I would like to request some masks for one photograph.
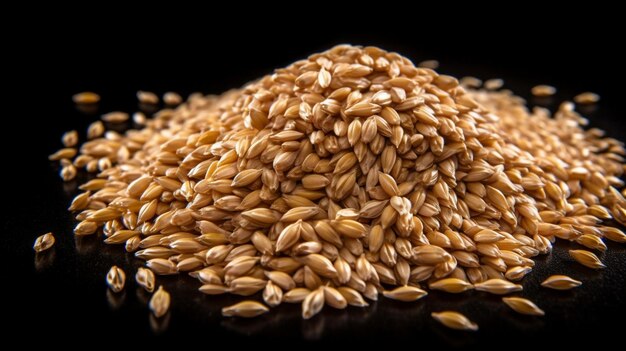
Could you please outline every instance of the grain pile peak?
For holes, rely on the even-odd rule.
[[[423,298],[431,288],[459,294],[472,289],[504,295],[523,289],[518,283],[534,266],[533,256],[549,253],[555,237],[573,241],[596,250],[605,238],[623,242],[626,238],[620,230],[600,223],[611,218],[626,223],[626,202],[618,189],[621,185],[623,144],[603,137],[601,130],[582,130],[585,120],[566,102],[552,118],[547,110],[528,110],[522,100],[506,92],[466,89],[453,77],[413,65],[407,58],[375,48],[342,45],[282,68],[242,88],[217,96],[193,95],[180,106],[159,111],[141,130],[104,134],[102,124],[90,128],[93,139],[82,145],[77,158],[70,147],[51,156],[65,161],[65,167],[85,167],[99,176],[85,184],[69,209],[77,212],[76,235],[87,235],[103,231],[107,244],[124,244],[157,275],[188,273],[201,282],[200,291],[207,294],[231,293],[249,297],[260,291],[265,304],[249,301],[225,308],[224,315],[250,317],[264,313],[283,302],[302,303],[303,318],[311,318],[326,305],[335,308],[368,305],[365,299],[376,300],[379,295],[408,302]],[[600,269],[603,265],[593,253],[581,249],[574,259]],[[457,325],[478,328],[469,321]]]

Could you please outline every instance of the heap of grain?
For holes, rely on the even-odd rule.
[[[338,308],[368,305],[364,297],[375,301],[381,292],[391,298],[411,301],[425,296],[427,288],[459,293],[472,288],[502,295],[523,288],[515,283],[532,270],[534,256],[548,253],[555,238],[572,240],[597,249],[602,237],[624,242],[624,233],[598,223],[611,218],[626,222],[626,202],[616,187],[622,187],[622,145],[596,130],[585,131],[579,126],[584,120],[572,110],[572,104],[564,104],[553,119],[545,110],[528,111],[522,100],[504,92],[468,91],[455,78],[414,66],[407,58],[372,47],[339,46],[283,68],[244,87],[218,96],[193,95],[185,104],[158,112],[141,130],[132,130],[123,135],[112,133],[81,145],[80,166],[101,167],[98,177],[81,186],[86,192],[76,197],[70,209],[78,212],[76,235],[93,234],[101,227],[108,244],[125,244],[159,276],[187,272],[201,281],[200,291],[209,294],[231,293],[246,296],[261,292],[265,303],[273,307],[283,302],[302,302],[305,319],[317,314],[325,304]],[[249,301],[224,309],[224,315],[253,316],[267,311],[266,306]],[[589,252],[575,259],[599,267],[599,259]]]

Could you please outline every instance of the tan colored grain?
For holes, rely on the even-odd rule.
[[[222,315],[226,317],[240,317],[249,318],[256,317],[262,314],[269,312],[269,309],[261,303],[254,301],[244,301],[233,305],[222,308]]]
[[[472,289],[473,285],[463,280],[456,278],[445,278],[447,279],[442,279],[429,284],[429,289],[439,290],[452,293],[460,293]]]
[[[586,92],[579,94],[574,97],[574,101],[579,104],[593,104],[597,103],[600,99],[600,95],[590,92]]]
[[[169,311],[171,298],[169,293],[163,289],[163,286],[159,286],[157,290],[153,295],[149,302],[149,307],[155,317],[159,318],[163,316]]]
[[[48,159],[51,161],[59,161],[63,159],[69,159],[73,158],[76,154],[77,150],[73,148],[63,148],[50,155],[49,155]]]
[[[116,266],[112,266],[107,274],[106,279],[107,284],[112,291],[116,293],[121,291],[124,287],[126,279],[125,271]]]
[[[151,270],[146,268],[140,267],[137,271],[135,278],[136,282],[147,291],[151,293],[154,291],[155,283],[155,278],[154,274]]]
[[[510,293],[520,291],[523,289],[521,285],[512,283],[508,281],[501,279],[490,279],[488,280],[474,285],[475,289],[477,290],[499,295],[509,294]]]
[[[606,267],[600,260],[596,255],[591,252],[584,250],[569,250],[569,255],[573,258],[579,263],[587,267],[595,269],[601,269]]]
[[[436,320],[445,326],[452,329],[474,331],[478,331],[478,325],[470,320],[466,317],[458,312],[450,311],[445,311],[441,312],[434,312],[430,314]]]
[[[263,292],[263,299],[269,306],[274,307],[278,306],[282,302],[283,296],[283,292],[281,288],[270,280],[267,283]]]
[[[388,298],[396,300],[408,302],[417,300],[427,295],[427,292],[423,290],[416,287],[408,286],[403,286],[397,288],[390,291],[383,291],[383,295]]]
[[[82,92],[74,95],[72,97],[73,102],[77,104],[94,104],[99,102],[101,97],[97,94],[92,92]]]
[[[49,249],[53,246],[55,242],[55,238],[51,232],[38,236],[34,243],[33,248],[37,253],[42,252]]]
[[[323,287],[320,287],[315,290],[309,293],[305,298],[302,303],[302,319],[310,319],[321,311],[325,303],[325,295]]]
[[[546,313],[531,301],[527,299],[516,297],[505,297],[501,300],[515,311],[521,314],[531,315],[536,316],[542,316]]]
[[[607,247],[599,236],[594,235],[590,234],[584,234],[574,240],[579,244],[582,245],[588,248],[597,250],[602,251],[606,251]]]
[[[119,111],[115,111],[113,112],[107,113],[101,116],[101,118],[104,122],[115,123],[122,123],[128,120],[129,118],[129,114],[124,112]]]
[[[541,285],[544,287],[553,289],[558,290],[568,290],[582,285],[582,282],[576,280],[564,275],[552,275],[542,282]]]
[[[532,95],[539,97],[548,97],[553,95],[556,93],[556,89],[552,86],[546,85],[536,85],[538,86],[534,86],[531,90]]]
[[[212,284],[208,283],[210,284],[205,284],[200,287],[199,290],[201,292],[208,295],[219,295],[224,294],[231,291],[230,290],[229,288],[223,285],[219,284]]]
[[[426,60],[418,63],[418,67],[428,68],[431,69],[435,70],[435,69],[439,68],[439,61],[435,60]]]
[[[104,125],[101,121],[97,121],[90,124],[87,130],[87,138],[90,139],[94,139],[99,137],[103,135],[105,131],[105,129]]]
[[[283,301],[289,303],[299,303],[305,300],[305,298],[312,292],[308,289],[304,288],[295,288],[286,292],[283,296]]]
[[[488,79],[490,80],[486,80],[483,85],[485,89],[490,90],[496,90],[502,88],[504,81],[501,79]]]
[[[68,148],[70,148],[76,146],[78,142],[78,133],[76,130],[72,130],[67,132],[63,134],[62,139],[63,145]]]
[[[173,92],[165,92],[163,96],[163,100],[165,104],[169,105],[174,106],[181,104],[183,101],[182,97],[177,93]]]
[[[143,91],[139,90],[141,91],[137,91],[136,95],[137,99],[140,103],[147,104],[158,104],[159,100],[159,98],[155,93],[147,91]]]

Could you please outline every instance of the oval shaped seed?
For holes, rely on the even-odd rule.
[[[34,243],[33,248],[37,253],[42,252],[49,249],[53,246],[55,242],[55,238],[51,232],[45,234],[40,236],[36,239]]]
[[[445,278],[447,279],[442,279],[432,283],[429,285],[430,289],[440,290],[451,293],[460,293],[469,290],[473,289],[473,285],[463,280],[456,278]]]
[[[302,304],[302,319],[309,319],[311,318],[322,310],[325,301],[324,296],[324,287],[320,287],[307,295]]]
[[[233,305],[222,308],[222,315],[226,317],[239,317],[250,318],[258,316],[268,312],[269,310],[267,307],[260,303],[255,301],[244,301]]]
[[[135,275],[135,279],[137,283],[141,286],[147,291],[151,293],[154,291],[155,283],[155,278],[154,274],[151,270],[146,268],[140,267]]]
[[[199,289],[199,291],[205,294],[210,295],[218,295],[223,294],[230,291],[231,290],[227,287],[222,285],[216,284],[203,284]]]
[[[283,301],[289,303],[299,303],[303,301],[311,292],[309,289],[303,288],[294,288],[285,293],[283,297]]]
[[[347,301],[343,295],[335,288],[326,286],[324,289],[324,296],[326,304],[334,308],[339,309],[344,309],[347,305]]]
[[[441,312],[434,312],[430,315],[436,320],[445,326],[449,328],[460,330],[477,331],[478,329],[478,325],[470,320],[466,317],[458,312],[450,311],[445,311]]]
[[[544,287],[553,289],[558,290],[568,290],[582,285],[582,282],[569,277],[565,275],[552,275],[542,282],[541,285]]]
[[[164,316],[167,312],[170,306],[170,294],[166,291],[165,291],[161,285],[153,295],[149,303],[149,308],[157,318]]]
[[[125,274],[123,270],[116,266],[112,266],[108,273],[107,272],[106,281],[109,287],[112,291],[116,293],[121,291],[124,287],[126,278]]]
[[[579,263],[587,267],[594,269],[601,269],[606,267],[596,255],[586,250],[569,250],[569,255],[573,258]]]
[[[600,237],[590,234],[585,234],[575,239],[577,240],[574,240],[579,244],[591,249],[595,249],[601,251],[606,251],[607,247]]]
[[[515,311],[521,314],[531,315],[538,316],[542,316],[546,313],[531,301],[523,298],[515,297],[505,297],[501,300],[506,304]]]
[[[506,280],[495,278],[497,279],[490,279],[484,282],[475,284],[474,286],[476,290],[490,293],[495,294],[502,295],[523,290],[522,285],[512,283]]]
[[[397,288],[390,291],[383,291],[383,295],[388,298],[408,302],[415,301],[429,294],[425,291],[416,287],[408,286],[403,286]]]
[[[99,102],[101,97],[97,94],[92,92],[82,92],[74,95],[72,97],[73,102],[77,104],[94,104]]]

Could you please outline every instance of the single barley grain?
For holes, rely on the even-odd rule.
[[[107,272],[106,281],[109,287],[112,291],[116,293],[121,291],[124,287],[126,279],[126,276],[123,270],[116,266],[112,266],[108,273]]]
[[[595,254],[586,250],[569,250],[569,255],[573,258],[579,263],[587,267],[595,269],[601,269],[606,267]]]
[[[113,112],[112,112],[102,115],[101,118],[103,121],[111,123],[122,123],[128,120],[129,116],[128,113],[117,111]]]
[[[385,297],[396,300],[408,302],[417,300],[427,295],[427,292],[423,290],[416,287],[408,286],[402,286],[404,287],[399,287],[390,291],[384,291],[383,294]]]
[[[325,302],[324,293],[324,287],[320,287],[315,290],[309,293],[305,298],[302,303],[302,319],[309,319],[321,311],[323,307]]]
[[[63,145],[68,148],[70,148],[76,146],[78,142],[78,133],[76,130],[72,130],[67,132],[63,134],[62,139]]]
[[[474,331],[478,331],[478,325],[470,320],[466,317],[458,312],[450,311],[445,311],[441,312],[434,312],[430,314],[436,320],[445,326],[452,329]]]
[[[163,101],[168,105],[175,106],[181,104],[183,100],[181,96],[177,93],[173,92],[166,92],[163,96]]]
[[[501,79],[490,79],[484,82],[484,88],[488,90],[496,90],[502,88],[504,81]]]
[[[553,95],[556,93],[556,89],[552,86],[546,85],[536,85],[538,86],[534,86],[531,90],[532,95],[539,97],[548,97]]]
[[[150,310],[152,311],[155,317],[159,318],[163,316],[168,312],[170,305],[170,294],[164,290],[162,286],[159,286],[158,290],[155,292],[150,300],[149,305]]]
[[[159,98],[155,93],[147,91],[139,91],[135,94],[137,98],[140,103],[149,104],[158,104],[159,100]]]
[[[506,280],[500,279],[490,279],[482,283],[473,284],[476,290],[490,293],[500,295],[508,294],[513,292],[522,291],[522,285],[512,283]]]
[[[473,285],[463,280],[456,278],[446,278],[430,283],[429,288],[435,290],[441,290],[446,292],[455,293],[460,293],[469,290],[473,289]]]
[[[37,238],[34,243],[33,248],[37,253],[42,252],[49,249],[53,246],[55,242],[55,238],[51,232],[45,234],[38,237]]]
[[[154,274],[151,270],[146,268],[140,267],[137,272],[135,276],[136,282],[141,286],[147,291],[151,293],[154,291],[155,283],[155,278]]]
[[[418,63],[418,67],[428,68],[431,69],[435,70],[435,69],[439,68],[439,61],[435,60],[426,60]]]
[[[590,92],[586,92],[579,94],[574,97],[574,101],[579,104],[593,104],[597,103],[600,99],[600,95]]]
[[[582,285],[582,282],[576,280],[564,275],[552,275],[542,282],[541,285],[544,287],[553,289],[558,290],[568,290]]]
[[[73,102],[77,104],[94,104],[99,102],[101,97],[97,94],[92,92],[82,92],[74,95],[72,97]]]
[[[222,308],[222,315],[226,317],[239,317],[250,318],[255,317],[268,312],[269,310],[267,307],[260,303],[255,301],[244,301],[233,305]]]
[[[546,313],[531,301],[523,298],[515,297],[505,297],[501,300],[515,311],[521,314],[524,314],[538,316],[542,316]]]

